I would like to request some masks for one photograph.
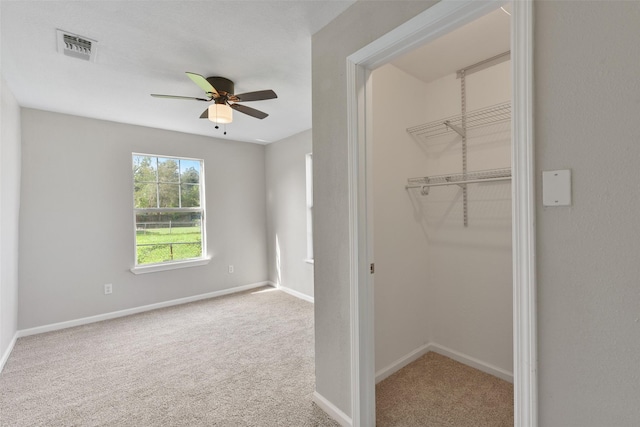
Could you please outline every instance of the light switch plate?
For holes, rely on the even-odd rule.
[[[543,171],[542,175],[543,181],[543,206],[570,206],[572,201],[571,198],[571,170],[556,170],[554,171]]]

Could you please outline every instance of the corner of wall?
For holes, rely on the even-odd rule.
[[[313,275],[313,265],[305,261],[307,236],[306,189],[306,155],[312,151],[312,134],[310,129],[267,145],[265,155],[265,169],[267,225],[267,247],[269,280],[284,291],[308,301],[313,301],[314,294]]]
[[[347,415],[318,392],[314,390],[313,397],[313,402],[343,427],[352,427],[352,418]]]
[[[0,372],[15,343],[17,330],[18,290],[18,230],[20,199],[21,154],[21,125],[20,108],[4,77],[0,74],[0,89],[1,97],[0,120],[1,125],[0,156],[0,251],[0,308],[0,365]]]

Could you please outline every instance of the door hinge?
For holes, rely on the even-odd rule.
[[[375,267],[374,263],[371,263],[370,266],[370,274],[374,274],[375,272]]]

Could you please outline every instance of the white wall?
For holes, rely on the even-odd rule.
[[[21,164],[20,107],[2,77],[0,91],[1,96],[0,117],[1,138],[0,145],[0,280],[0,361],[5,355],[11,344],[18,328],[18,230],[20,203],[20,178]]]
[[[265,216],[264,146],[223,140],[29,109],[22,109],[22,176],[20,226],[20,251],[19,330],[260,282],[267,280]],[[203,158],[205,166],[207,238],[208,253],[214,258],[208,265],[139,275],[132,274],[128,269],[134,265],[134,239],[131,152]],[[103,295],[104,283],[113,283],[113,295]],[[235,274],[228,274],[228,264],[234,264]]]
[[[429,242],[429,251],[426,258],[429,265],[433,304],[432,319],[433,342],[509,372],[513,372],[512,306],[511,185],[505,181],[501,182],[468,185],[468,228],[463,225],[462,190],[456,186],[432,188],[428,196],[418,196],[418,189],[411,194],[419,200],[426,223],[425,229]],[[467,158],[469,171],[511,167],[511,144],[509,123],[503,123],[469,130],[467,134]],[[469,75],[466,79],[467,111],[490,106],[510,100],[510,63],[506,62]],[[430,176],[462,172],[461,138],[453,134],[435,138],[421,145],[427,154],[426,170]],[[427,89],[430,94],[428,101],[430,106],[426,121],[441,119],[451,113],[440,105],[445,100],[453,100],[458,115],[460,111],[460,81],[454,73],[429,84]]]
[[[432,282],[428,262],[428,240],[423,225],[424,213],[419,199],[412,198],[405,189],[407,177],[426,175],[426,154],[405,130],[424,121],[428,98],[427,85],[392,65],[385,65],[372,73],[373,139],[373,208],[375,276],[375,368],[378,372],[431,340]]]
[[[422,196],[418,188],[407,192],[404,188],[408,177],[457,173],[462,172],[461,139],[456,133],[432,138],[427,141],[414,139],[406,131],[407,127],[445,118],[460,113],[460,81],[454,73],[428,84],[415,79],[392,65],[386,65],[373,72],[374,227],[376,343],[376,372],[428,342],[446,347],[508,372],[513,370],[512,333],[511,211],[510,185],[506,183],[476,184],[468,186],[468,227],[463,226],[462,190],[456,186],[432,188],[428,196]],[[510,167],[510,135],[508,123],[468,131],[468,167],[470,171],[504,167]],[[506,62],[468,76],[466,81],[468,111],[510,100],[510,63]]]
[[[640,418],[640,356],[640,294],[638,285],[640,244],[637,214],[640,204],[637,194],[637,161],[640,157],[640,80],[640,42],[640,2],[547,2],[535,1],[535,155],[537,179],[537,265],[539,426],[544,427],[635,426]],[[316,211],[316,346],[316,388],[325,398],[350,414],[349,311],[346,98],[335,95],[345,92],[345,57],[430,6],[428,2],[358,2],[313,36],[313,123]],[[568,208],[542,208],[541,203],[541,170],[573,169],[573,206]]]
[[[313,283],[313,265],[306,262],[307,254],[306,193],[306,168],[305,155],[312,152],[312,131],[308,130],[265,146],[267,206],[267,234],[269,281],[312,298],[314,294]]]

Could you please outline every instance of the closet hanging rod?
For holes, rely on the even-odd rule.
[[[511,179],[511,168],[500,168],[497,169],[473,171],[465,173],[460,173],[445,175],[429,176],[410,178],[407,181],[406,189],[419,188],[426,188],[434,186],[455,185],[461,185],[473,183],[487,182],[509,180]]]
[[[409,185],[404,186],[407,189],[428,187],[442,186],[453,185],[461,185],[473,183],[500,181],[511,180],[511,176],[507,176],[505,177],[489,178],[469,179],[471,180],[456,181],[437,183],[432,183]]]

